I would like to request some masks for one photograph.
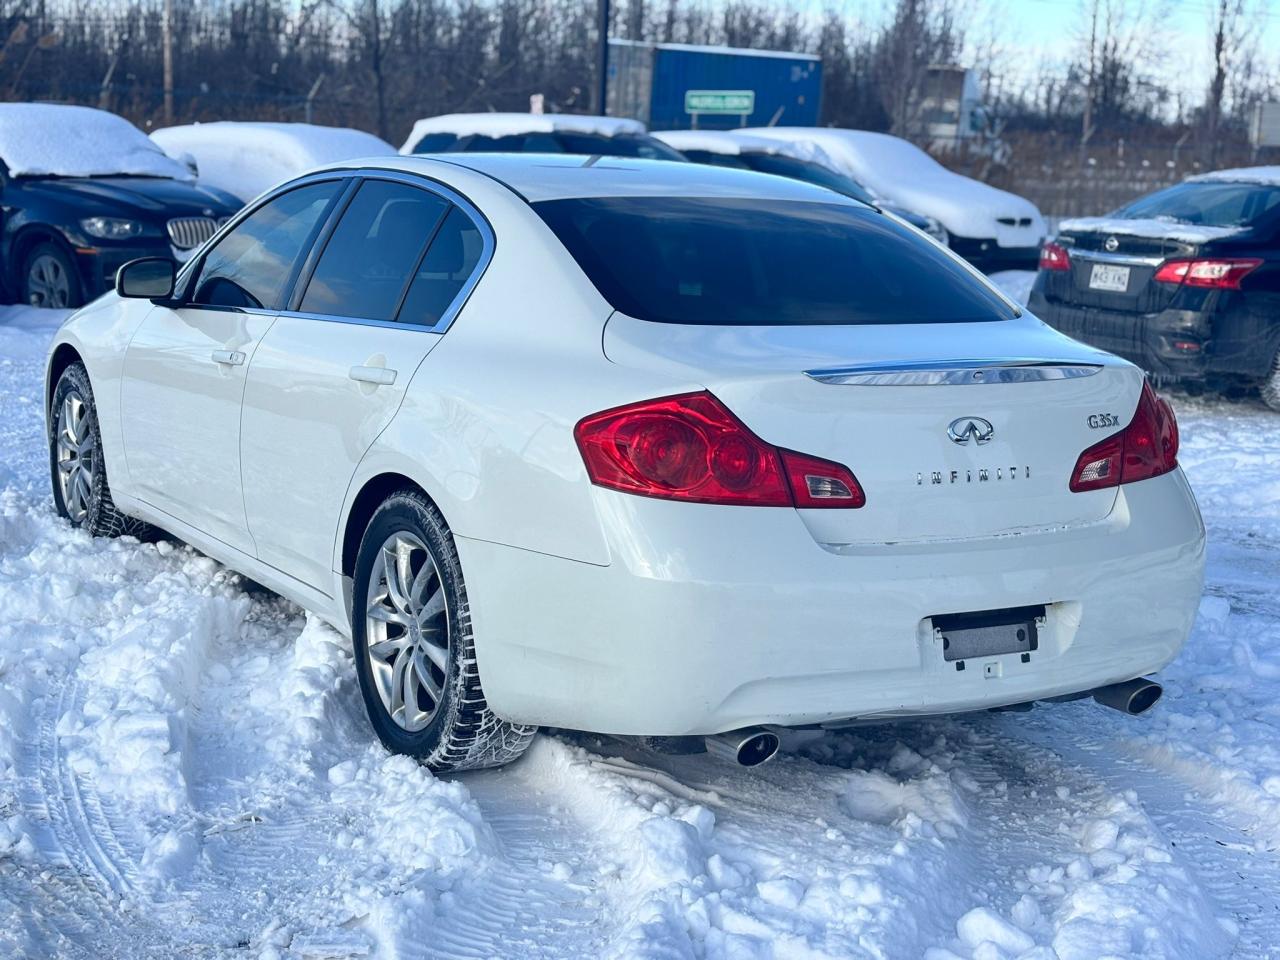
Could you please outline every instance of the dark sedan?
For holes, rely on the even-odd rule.
[[[242,205],[228,193],[195,185],[191,170],[165,154],[134,126],[113,114],[82,107],[42,104],[0,104],[0,264],[5,290],[12,299],[42,307],[75,307],[112,288],[117,268],[133,259],[159,256],[181,263]]]
[[[1256,386],[1269,406],[1280,410],[1280,168],[1253,168],[1205,174],[1139,199],[1108,217],[1064,220],[1055,239],[1044,246],[1029,303],[1030,310],[1052,326],[1080,340],[1126,357],[1149,371],[1171,379],[1202,382],[1214,386]]]

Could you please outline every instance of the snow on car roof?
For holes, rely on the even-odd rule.
[[[1244,168],[1225,169],[1197,175],[1187,178],[1187,182],[1224,182],[1247,183],[1272,186],[1280,186],[1280,166],[1257,166]]]
[[[825,152],[815,144],[807,141],[793,142],[746,134],[735,131],[680,130],[655,132],[651,135],[677,150],[690,150],[735,156],[743,154],[759,153],[785,156],[830,164]]]
[[[131,123],[115,114],[87,107],[44,103],[0,103],[0,158],[13,176],[40,176],[89,177],[119,175],[149,176],[186,180],[193,179],[189,170],[169,156]]]
[[[359,158],[396,155],[395,147],[375,135],[359,130],[302,123],[244,122],[227,121],[177,126],[154,131],[150,137],[173,157],[188,152],[197,160],[199,182],[228,191],[246,201],[277,183],[324,164]]]
[[[1083,217],[1067,219],[1060,222],[1058,229],[1063,232],[1099,232],[1154,239],[1168,239],[1191,244],[1200,244],[1242,233],[1247,228],[1236,226],[1217,226],[1192,224],[1169,219],[1151,218]]]
[[[585,115],[559,114],[495,113],[450,114],[421,119],[416,122],[400,153],[409,153],[424,136],[431,133],[450,133],[458,136],[481,135],[495,138],[531,133],[548,133],[560,131],[607,136],[642,135],[646,132],[644,125],[634,119]]]

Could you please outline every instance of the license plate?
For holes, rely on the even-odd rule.
[[[945,661],[949,661],[1034,651],[1038,646],[1038,619],[1045,617],[1045,607],[1036,606],[934,616],[931,620],[935,631],[941,634]]]
[[[1119,266],[1108,264],[1096,264],[1092,266],[1089,282],[1089,287],[1093,289],[1114,292],[1126,292],[1129,284],[1130,268],[1126,266]]]

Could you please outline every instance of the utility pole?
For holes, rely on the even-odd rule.
[[[598,46],[597,69],[597,109],[598,115],[603,116],[607,115],[608,60],[608,40],[610,5],[609,0],[598,0]]]
[[[172,27],[173,13],[173,0],[164,0],[162,29],[163,37],[163,112],[166,125],[174,124],[173,77],[173,31]]]

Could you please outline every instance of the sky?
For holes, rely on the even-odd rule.
[[[1085,0],[969,0],[978,9],[996,13],[977,17],[980,31],[986,33],[993,18],[996,36],[1013,62],[1013,74],[1034,75],[1043,63],[1065,64],[1072,56],[1085,26],[1086,6]],[[1169,88],[1195,102],[1202,98],[1210,77],[1210,31],[1216,0],[1120,0],[1130,15],[1163,6],[1167,11],[1154,38],[1162,57],[1163,81]],[[1245,0],[1246,5],[1254,8],[1250,17],[1258,34],[1259,50],[1273,71],[1280,67],[1276,51],[1280,51],[1280,0]],[[891,8],[891,0],[840,0],[834,7],[871,22]],[[800,0],[800,4],[818,15],[832,6],[830,0]],[[795,8],[796,0],[775,0],[782,5]]]

